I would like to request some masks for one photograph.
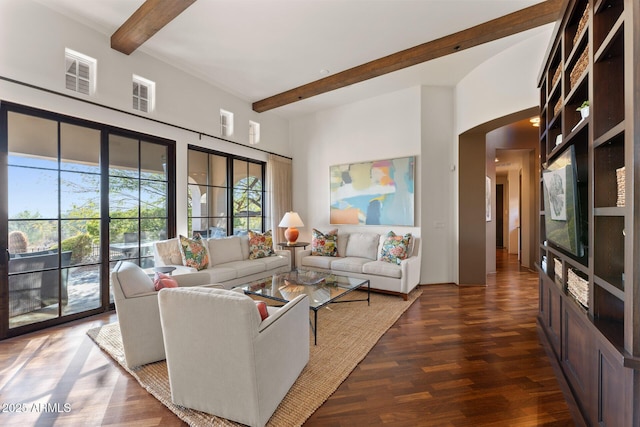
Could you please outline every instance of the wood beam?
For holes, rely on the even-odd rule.
[[[253,103],[252,107],[255,112],[263,112],[344,87],[444,56],[451,54],[543,25],[553,22],[560,18],[561,8],[564,0],[548,0],[543,2],[444,37],[383,57],[264,99]]]
[[[192,4],[197,0],[146,0],[127,20],[125,23],[116,30],[111,37],[111,47],[127,55],[133,52],[162,28],[170,22]]]

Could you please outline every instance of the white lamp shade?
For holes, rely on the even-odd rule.
[[[298,213],[296,212],[291,211],[286,213],[279,224],[279,227],[303,227],[304,225]]]

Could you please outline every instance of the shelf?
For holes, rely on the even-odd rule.
[[[625,90],[624,57],[625,48],[624,39],[624,25],[621,24],[611,36],[610,40],[598,53],[598,59],[593,64],[593,80],[599,84],[593,86],[593,94],[591,102],[593,109],[594,138],[598,138],[620,123],[625,120],[625,99],[627,95]]]
[[[624,121],[622,121],[594,140],[594,149],[601,145],[610,142],[608,141],[623,133],[625,129],[625,125]]]
[[[623,207],[602,207],[598,208],[594,208],[594,216],[599,216],[624,217],[626,213],[626,209]]]
[[[602,57],[606,55],[608,50],[610,49],[613,43],[613,40],[617,37],[623,32],[624,17],[620,15],[613,25],[598,45],[596,45],[597,49],[594,49],[594,62],[597,62],[602,59]]]
[[[593,49],[596,60],[601,56],[603,51],[611,41],[613,35],[621,28],[624,21],[622,14],[624,7],[622,0],[605,0],[596,11],[593,21],[593,40],[594,44]]]
[[[613,277],[607,278],[602,278],[596,275],[594,278],[594,284],[605,290],[621,301],[624,301],[625,297],[624,292],[621,288],[625,285],[617,284],[619,285],[614,284],[622,281],[617,278]]]

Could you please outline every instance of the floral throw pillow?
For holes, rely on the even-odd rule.
[[[263,234],[251,231],[248,232],[249,238],[249,259],[255,259],[267,257],[275,254],[273,247],[272,234],[270,229]]]
[[[332,230],[325,234],[314,228],[312,232],[311,254],[315,256],[329,256],[334,257],[338,256],[337,242],[338,238],[338,230],[336,229]]]
[[[382,247],[380,256],[380,260],[399,265],[401,261],[407,258],[412,236],[409,232],[403,236],[398,236],[391,230],[387,235]]]
[[[202,270],[207,268],[209,264],[209,257],[205,246],[206,244],[198,233],[193,239],[191,239],[181,235],[179,237],[180,245],[180,249],[183,265],[195,268],[198,270]]]

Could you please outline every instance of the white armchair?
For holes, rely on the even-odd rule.
[[[308,362],[309,358],[309,304],[306,295],[299,296],[280,308],[270,308],[270,315],[262,321],[253,299],[237,291],[206,288],[172,288],[159,291],[159,302],[162,327],[166,349],[168,371],[173,403],[252,426],[264,426]]]
[[[114,298],[123,344],[126,365],[131,368],[165,359],[165,353],[158,304],[158,293],[155,289],[152,279],[136,264],[126,261],[121,261],[116,264],[111,274],[111,280]],[[195,273],[187,275],[181,275],[172,277],[177,281],[179,286],[196,286],[207,285],[210,281],[210,276],[206,273]]]

